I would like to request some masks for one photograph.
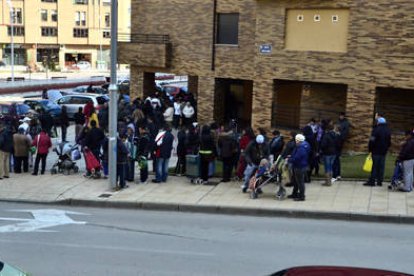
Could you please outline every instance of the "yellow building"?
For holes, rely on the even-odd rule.
[[[49,68],[66,69],[76,68],[76,64],[80,61],[90,62],[92,68],[106,68],[109,62],[110,27],[111,23],[111,0],[0,0],[0,57],[6,64],[10,64],[11,55],[12,27],[13,33],[15,65],[28,65],[32,68],[42,68],[47,64]],[[119,33],[130,33],[130,0],[122,0],[118,2]]]

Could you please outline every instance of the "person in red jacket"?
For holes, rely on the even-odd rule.
[[[244,152],[247,147],[248,144],[254,139],[255,139],[255,135],[252,128],[248,127],[249,128],[244,129],[242,135],[242,136],[239,142],[240,156],[238,161],[237,172],[237,176],[240,180],[243,178],[245,167],[246,169],[246,163],[244,157]]]
[[[37,153],[35,161],[34,171],[33,171],[32,175],[37,175],[38,173],[39,165],[41,159],[42,161],[41,174],[43,175],[45,171],[46,165],[46,161],[50,146],[51,147],[52,147],[52,143],[50,138],[47,133],[43,128],[40,133],[33,139],[32,146],[35,146],[37,149]]]

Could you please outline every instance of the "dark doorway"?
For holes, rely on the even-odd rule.
[[[215,88],[215,95],[214,118],[216,122],[223,125],[227,124],[234,119],[237,121],[239,128],[243,128],[251,125],[252,101],[253,81],[248,80],[226,79],[216,79]]]

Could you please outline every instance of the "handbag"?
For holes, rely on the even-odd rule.
[[[364,163],[363,166],[363,171],[370,173],[372,171],[373,163],[371,152],[366,158]]]

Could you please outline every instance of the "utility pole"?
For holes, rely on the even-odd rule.
[[[15,79],[14,74],[14,18],[15,20],[13,7],[11,1],[12,0],[7,0],[7,3],[9,7],[10,13],[10,18],[11,36],[11,80],[13,84]]]
[[[117,52],[118,10],[118,0],[111,0],[111,49],[110,53],[111,57],[111,68],[109,92],[110,96],[109,109],[109,162],[109,176],[110,188],[116,188],[117,180],[116,167],[117,169],[117,103],[118,97],[117,74]]]

